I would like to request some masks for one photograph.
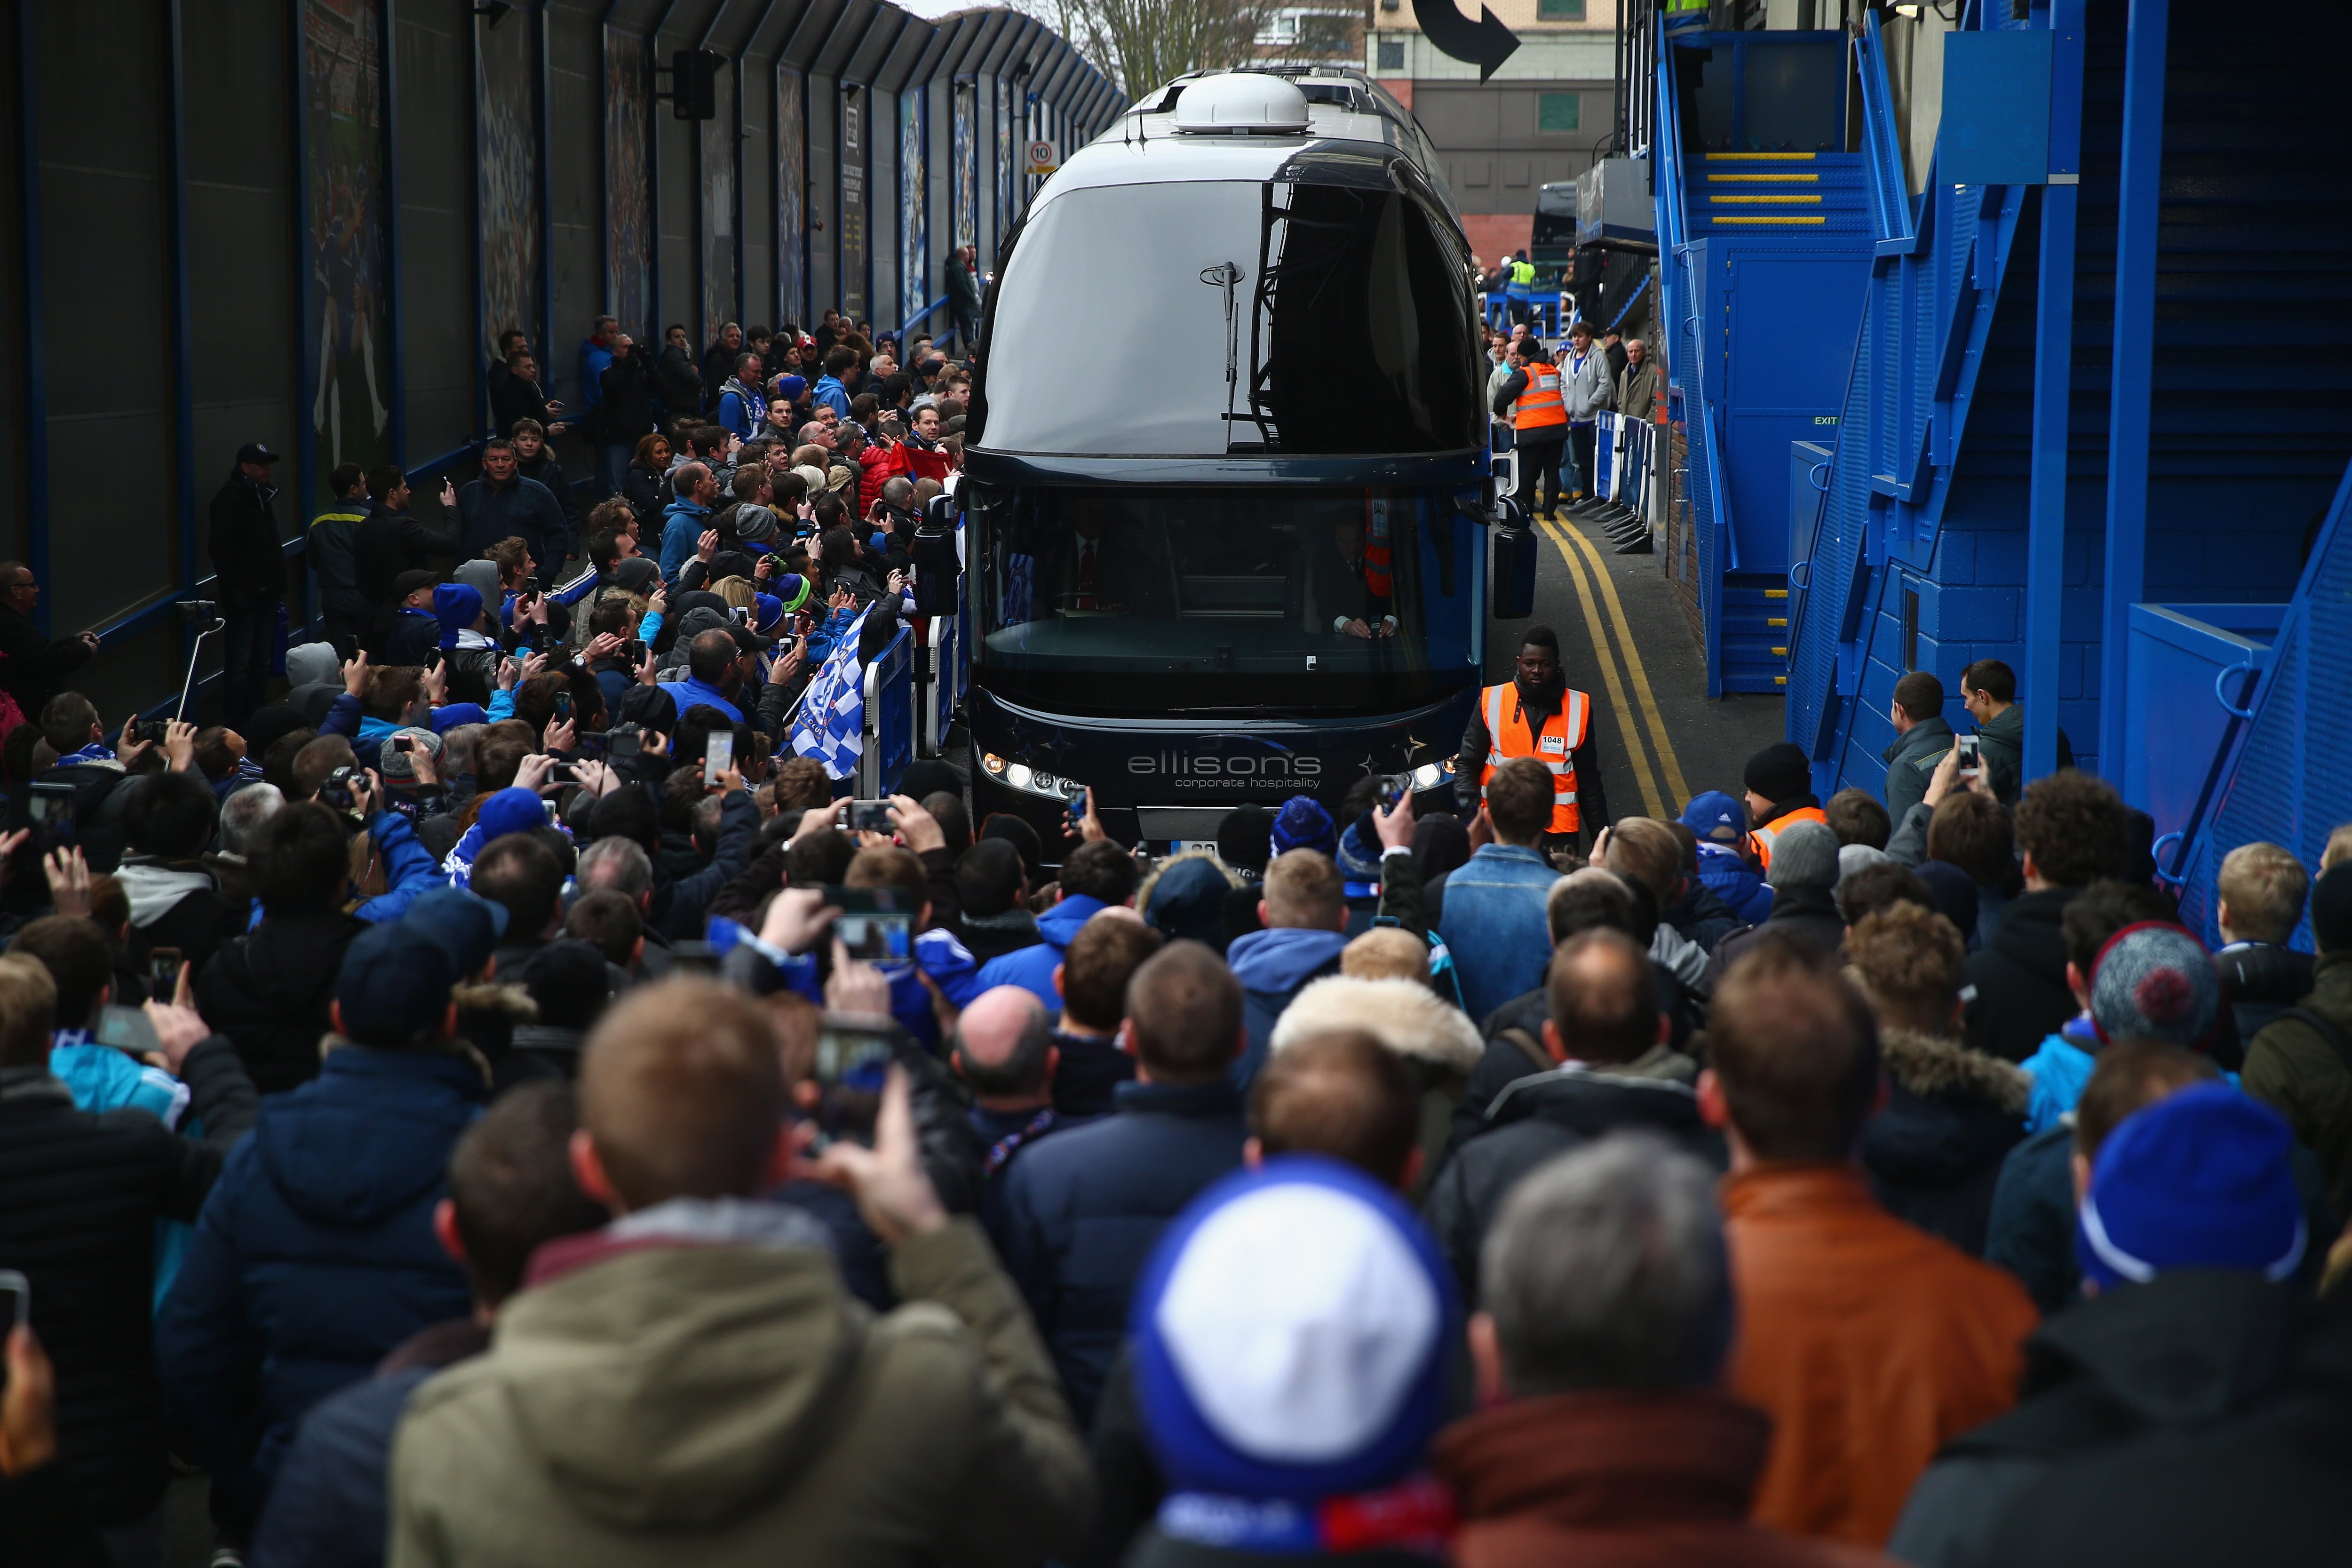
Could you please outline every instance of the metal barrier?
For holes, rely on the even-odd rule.
[[[1531,296],[1528,304],[1530,319],[1538,332],[1547,339],[1559,339],[1570,316],[1566,294],[1557,290]],[[1489,326],[1498,331],[1507,331],[1510,324],[1509,300],[1499,290],[1485,295],[1485,315]]]
[[[915,754],[917,708],[914,689],[915,642],[911,628],[902,626],[894,640],[866,666],[863,677],[863,726],[858,764],[855,773],[859,799],[879,799],[895,792],[906,768]]]
[[[1599,415],[1595,443],[1595,468],[1592,493],[1622,508],[1654,527],[1656,520],[1654,497],[1659,427],[1652,422],[1605,410]]]

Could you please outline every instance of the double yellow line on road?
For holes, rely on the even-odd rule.
[[[1691,795],[1660,712],[1629,619],[1605,564],[1596,548],[1573,525],[1542,519],[1538,523],[1559,552],[1570,571],[1613,710],[1621,716],[1620,729],[1628,741],[1629,760],[1643,798],[1645,814],[1664,821],[1677,816]],[[1609,642],[1611,631],[1621,648],[1635,702],[1630,702]],[[1633,718],[1637,712],[1656,763],[1643,750]],[[1607,609],[1606,622],[1595,600],[1594,584]]]

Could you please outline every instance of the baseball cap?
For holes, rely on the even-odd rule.
[[[249,442],[243,445],[236,451],[236,461],[239,463],[274,464],[280,460],[279,456],[261,442]]]
[[[1445,1373],[1455,1314],[1453,1281],[1427,1233],[1397,1196],[1353,1168],[1322,1156],[1293,1153],[1223,1178],[1202,1193],[1164,1234],[1138,1281],[1130,1319],[1139,1405],[1149,1441],[1172,1491],[1216,1498],[1307,1501],[1386,1487],[1418,1469],[1444,1412]],[[1307,1510],[1297,1522],[1310,1531],[1318,1524]]]
[[[1747,815],[1742,803],[1721,792],[1708,791],[1694,796],[1679,819],[1702,841],[1736,845],[1747,831]]]
[[[2208,1268],[2257,1272],[2272,1282],[2285,1279],[2300,1266],[2310,1237],[2290,1162],[2294,1136],[2279,1113],[2228,1083],[2204,1083],[2174,1093],[2126,1117],[2102,1146],[2078,1215],[2076,1251],[2083,1273],[2106,1291],[2174,1269]]]
[[[446,950],[459,978],[478,974],[488,962],[499,939],[505,934],[511,918],[506,907],[465,889],[444,886],[428,890],[409,905],[402,921],[414,925]]]
[[[435,585],[438,581],[437,574],[428,571],[418,569],[399,574],[393,581],[393,598],[396,601],[404,600],[420,588]]]
[[[443,1021],[458,973],[447,948],[405,919],[370,926],[349,943],[339,973],[334,994],[345,1035],[362,1044],[388,1048],[403,1047],[436,1030]]]

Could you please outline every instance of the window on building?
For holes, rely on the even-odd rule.
[[[1580,128],[1580,95],[1573,92],[1543,92],[1538,95],[1538,130],[1542,132],[1573,132]]]
[[[1385,72],[1402,72],[1405,68],[1405,41],[1400,38],[1381,38],[1377,41],[1376,69]]]
[[[1583,22],[1586,18],[1586,0],[1538,0],[1538,20],[1544,21]]]

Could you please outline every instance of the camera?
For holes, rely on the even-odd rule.
[[[364,776],[358,768],[347,765],[333,769],[319,787],[318,797],[320,802],[338,811],[351,814],[356,807],[355,783],[364,784]]]
[[[194,599],[181,602],[178,607],[183,619],[192,626],[207,626],[220,620],[217,601]]]

